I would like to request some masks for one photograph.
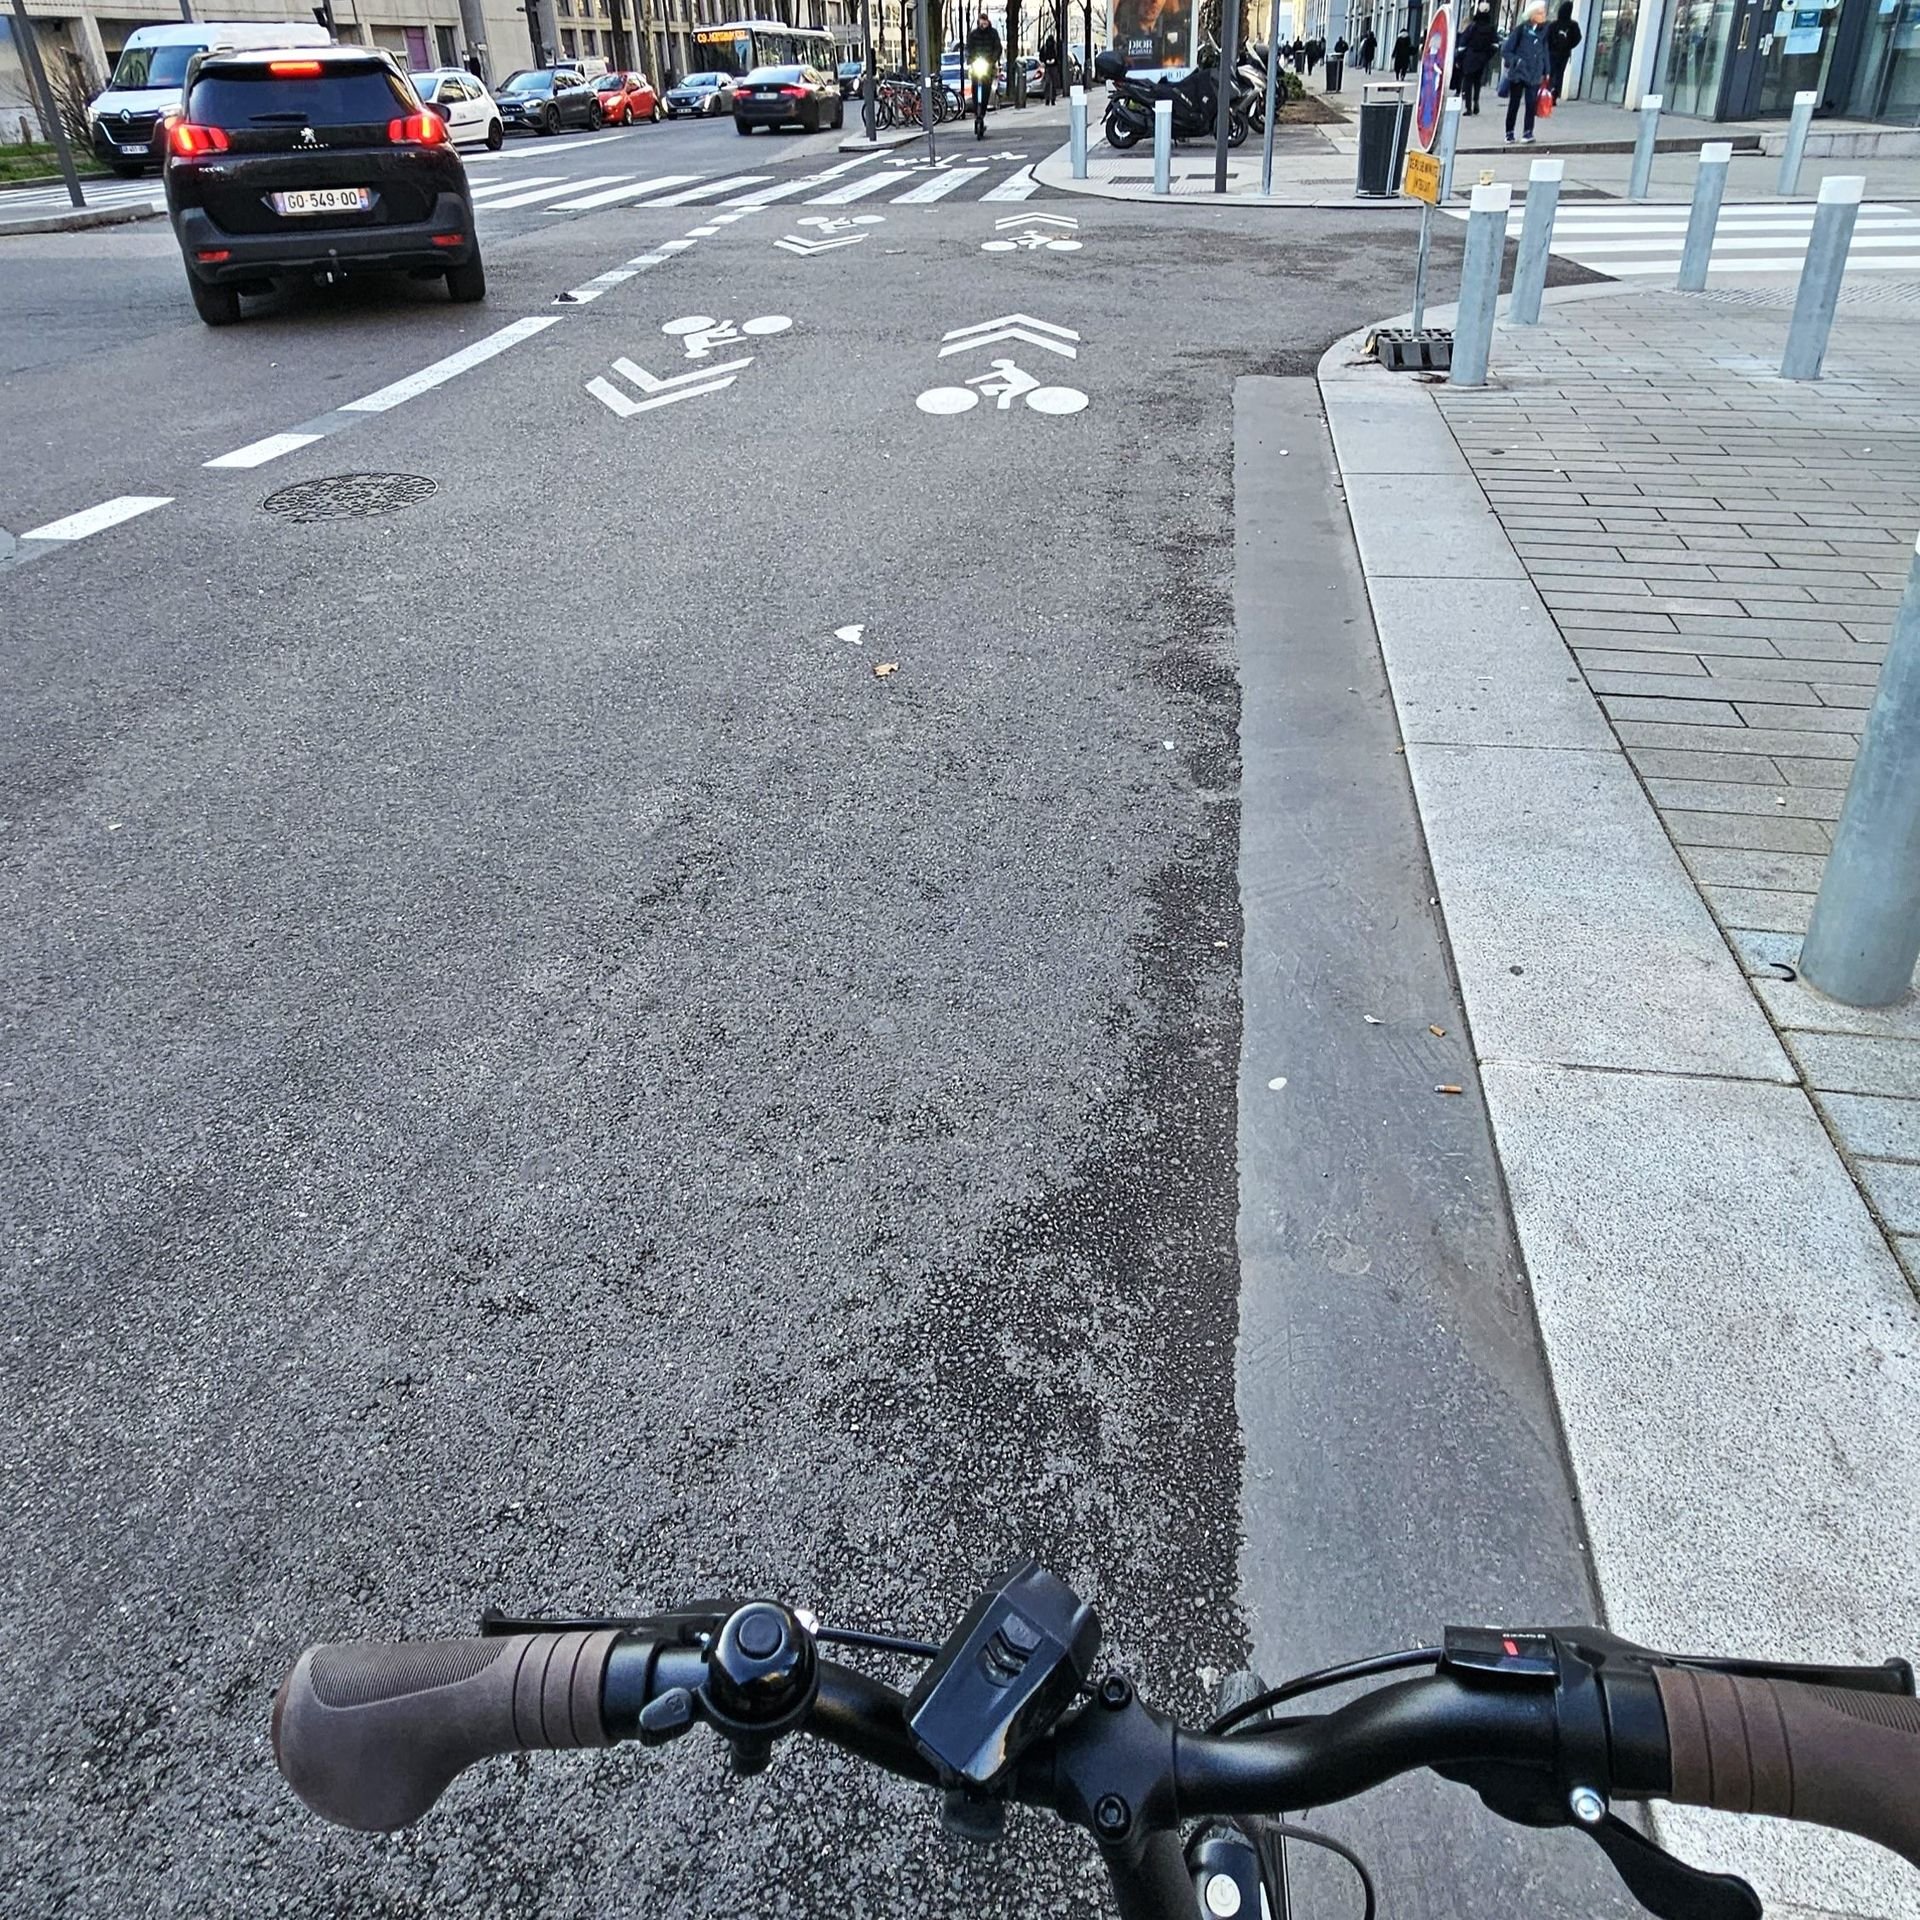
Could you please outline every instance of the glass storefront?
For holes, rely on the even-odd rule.
[[[1920,0],[1876,0],[1846,111],[1855,116],[1905,126],[1920,126]]]
[[[1796,91],[1812,90],[1823,99],[1841,23],[1841,0],[1813,0],[1813,4],[1780,7],[1762,38],[1761,70],[1758,93],[1751,110],[1763,114],[1790,112]]]
[[[1725,60],[1731,42],[1735,0],[1673,0],[1660,89],[1667,112],[1710,118],[1716,115]]]
[[[1627,95],[1628,74],[1639,17],[1638,0],[1600,0],[1591,29],[1592,46],[1587,58],[1581,90],[1583,98],[1624,105]]]

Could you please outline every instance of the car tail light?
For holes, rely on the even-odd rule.
[[[231,251],[227,249],[202,249],[195,252],[196,261],[203,264],[217,264],[227,262],[231,257]]]
[[[430,111],[391,120],[387,130],[389,142],[393,144],[414,144],[432,146],[445,143],[449,137],[446,123]]]
[[[318,61],[271,61],[269,65],[269,72],[276,77],[318,77],[323,69]]]
[[[782,97],[797,98],[807,98],[807,89],[800,86],[784,85],[779,88],[779,93]]]
[[[438,247],[451,248],[461,246],[464,242],[464,236],[458,233],[440,234],[432,236],[432,244]]]
[[[229,140],[226,132],[219,127],[201,126],[182,119],[169,123],[168,143],[173,156],[190,159],[229,150]]]

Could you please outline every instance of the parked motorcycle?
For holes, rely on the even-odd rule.
[[[1121,54],[1110,49],[1095,60],[1095,76],[1110,83],[1110,96],[1105,118],[1105,134],[1110,145],[1123,150],[1152,135],[1155,105],[1164,98],[1172,101],[1172,135],[1174,140],[1208,138],[1214,136],[1217,99],[1217,65],[1196,67],[1176,82],[1163,76],[1128,75]],[[1236,95],[1229,103],[1228,146],[1239,147],[1247,138],[1250,122],[1236,85]]]

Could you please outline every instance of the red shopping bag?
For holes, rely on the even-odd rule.
[[[1536,117],[1543,119],[1550,116],[1554,110],[1555,102],[1553,93],[1550,85],[1543,83],[1538,89],[1536,103]]]

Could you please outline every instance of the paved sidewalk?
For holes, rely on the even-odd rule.
[[[1500,333],[1492,385],[1479,393],[1389,377],[1343,342],[1322,363],[1321,382],[1413,782],[1610,1623],[1653,1643],[1868,1661],[1919,1646],[1920,1312],[1912,1281],[1920,1220],[1920,1013],[1858,1014],[1821,999],[1791,976],[1798,942],[1920,519],[1920,371],[1910,366],[1920,284],[1886,280],[1847,288],[1825,382],[1791,387],[1774,376],[1793,288],[1748,287],[1696,297],[1610,285],[1550,292],[1543,326]],[[1671,1810],[1659,1822],[1677,1851],[1751,1877],[1770,1912],[1920,1917],[1920,1884],[1891,1854],[1809,1830]]]

